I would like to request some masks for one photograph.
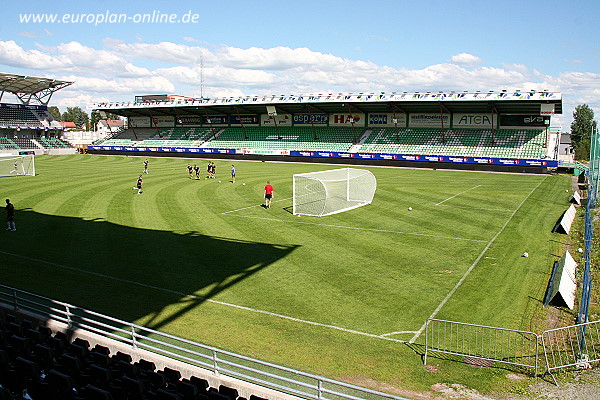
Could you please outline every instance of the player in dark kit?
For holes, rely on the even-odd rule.
[[[144,164],[144,173],[148,174],[149,173],[148,170],[148,163],[149,163],[147,159],[143,162]]]
[[[212,162],[209,162],[207,165],[207,176],[206,178],[208,179],[213,177],[211,175],[212,171]]]
[[[200,167],[196,164],[194,164],[193,169],[195,173],[196,177],[196,179],[201,179],[199,178],[200,176]]]
[[[138,179],[137,180],[136,187],[132,188],[138,190],[138,194],[141,194],[142,192],[142,182],[143,184],[142,174],[140,174]]]
[[[6,207],[5,211],[7,214],[7,231],[16,231],[16,226],[14,221],[14,217],[15,213],[14,206],[10,201],[9,199],[6,199]]]
[[[187,167],[189,175],[189,178],[192,179],[193,179],[192,172],[193,174],[193,167],[188,163]]]

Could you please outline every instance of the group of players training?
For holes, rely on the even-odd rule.
[[[133,189],[137,189],[139,195],[144,192],[142,190],[143,178],[143,174],[149,174],[148,167],[149,162],[147,159],[143,162],[144,166],[143,173],[139,175],[136,185]],[[265,191],[265,203],[262,207],[270,208],[273,195],[273,188],[269,181],[268,182],[264,189]],[[194,174],[196,179],[200,179],[200,167],[196,164],[192,165],[188,162],[187,168],[190,179],[194,179]],[[214,162],[210,161],[207,165],[207,175],[205,179],[215,179],[216,166]],[[231,166],[231,183],[235,183],[236,175],[236,170],[233,164]]]

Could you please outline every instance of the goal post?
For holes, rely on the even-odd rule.
[[[293,175],[293,215],[326,216],[346,211],[372,203],[376,188],[376,178],[370,171],[356,168],[343,168],[338,169]]]
[[[22,176],[24,175],[35,176],[35,168],[34,155],[0,155],[0,177],[15,176]]]

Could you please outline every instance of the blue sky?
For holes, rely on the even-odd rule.
[[[130,100],[137,94],[164,93],[215,97],[254,94],[287,94],[320,92],[477,90],[528,89],[562,91],[566,113],[555,119],[567,129],[576,104],[587,103],[600,114],[600,43],[597,25],[600,1],[589,0],[575,1],[370,1],[338,0],[266,1],[106,1],[22,2],[5,2],[0,30],[0,72],[45,76],[76,81],[74,85],[57,93],[52,102],[61,107],[76,105],[85,106],[93,101]],[[174,20],[194,16],[194,22],[152,23],[134,21],[144,15],[175,15]],[[31,13],[57,15],[61,22],[25,23],[21,19]],[[128,17],[125,23],[99,22],[96,14]],[[73,19],[86,20],[74,24]]]

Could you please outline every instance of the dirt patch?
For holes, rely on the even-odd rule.
[[[437,366],[428,364],[424,366],[424,369],[429,372],[437,372],[439,371],[439,367]]]
[[[480,393],[474,389],[470,389],[462,385],[458,384],[450,384],[440,383],[438,384],[432,385],[432,390],[438,393],[442,394],[442,399],[454,399],[477,400],[495,400],[491,397],[488,397]]]
[[[422,392],[412,391],[400,388],[385,382],[377,381],[367,377],[359,377],[355,376],[351,377],[345,376],[337,378],[337,379],[360,386],[380,391],[415,400],[433,400],[438,398],[434,392]]]

